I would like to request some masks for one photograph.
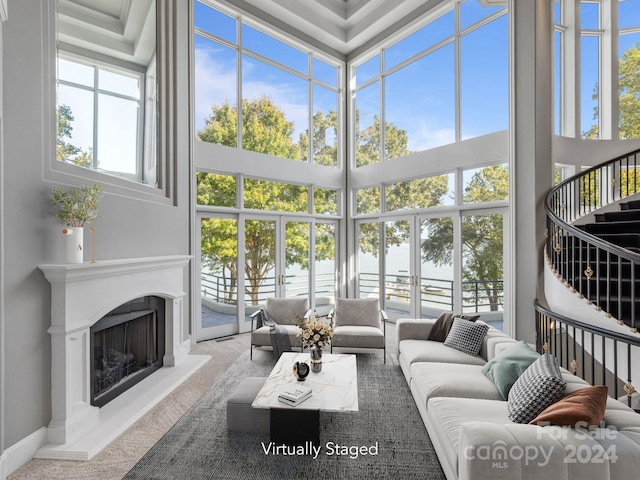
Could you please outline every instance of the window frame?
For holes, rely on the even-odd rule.
[[[290,35],[285,34],[257,19],[240,9],[231,9],[213,0],[190,0],[193,12],[193,2],[197,2],[202,4],[232,18],[236,21],[236,44],[220,37],[211,32],[195,27],[194,21],[191,36],[193,44],[195,36],[200,36],[210,41],[234,50],[236,54],[236,108],[240,108],[243,97],[243,77],[242,73],[243,59],[245,55],[287,74],[292,75],[307,82],[308,103],[307,108],[307,127],[309,132],[313,132],[314,98],[314,86],[319,86],[332,91],[336,94],[336,112],[337,116],[336,139],[336,156],[335,165],[328,167],[340,170],[344,170],[344,147],[345,137],[343,131],[344,105],[344,75],[345,63],[334,58]],[[243,24],[251,28],[307,55],[308,73],[304,73],[281,63],[276,60],[244,47],[242,40],[242,28]],[[314,77],[314,60],[318,60],[328,65],[336,68],[336,86],[331,85],[318,78]],[[221,144],[220,147],[258,154],[250,150],[243,150],[242,145],[242,117],[238,115],[236,147],[227,147]],[[322,165],[315,161],[314,154],[313,135],[309,135],[309,145],[306,153],[307,159],[300,162],[312,165]],[[198,142],[197,133],[194,127],[193,137]],[[196,85],[192,80],[192,86],[195,92]],[[190,53],[193,57],[193,45]]]
[[[59,48],[57,57],[76,64],[92,67],[93,71],[93,85],[89,86],[75,83],[68,80],[57,80],[57,84],[93,93],[93,113],[92,166],[84,168],[128,179],[134,182],[145,184],[144,177],[144,146],[147,145],[148,140],[144,131],[147,74],[141,69],[132,69],[119,65],[107,63],[93,58],[83,57]],[[137,108],[136,155],[134,174],[106,169],[101,169],[98,165],[100,148],[99,150],[98,132],[100,127],[99,98],[101,94],[136,103]],[[112,73],[125,77],[137,78],[139,89],[138,98],[129,96],[101,88],[99,84],[100,71]],[[66,163],[73,162],[62,160]]]
[[[350,82],[350,112],[356,112],[356,96],[359,91],[379,82],[380,108],[378,113],[381,127],[379,160],[373,164],[381,163],[398,158],[388,159],[384,156],[386,142],[385,137],[385,81],[386,77],[452,43],[454,47],[455,107],[454,113],[455,129],[454,141],[449,143],[414,152],[408,153],[411,155],[461,142],[462,138],[461,74],[462,68],[460,51],[462,38],[469,34],[478,30],[503,16],[510,14],[507,7],[494,12],[466,27],[460,29],[460,15],[461,1],[455,0],[434,8],[426,15],[407,28],[400,31],[364,53],[349,60],[348,65],[348,71]],[[445,15],[452,11],[454,12],[454,33],[429,46],[425,49],[396,64],[385,71],[384,56],[385,51]],[[373,59],[379,55],[380,68],[377,74],[369,77],[361,83],[357,84],[356,69]],[[351,170],[366,167],[367,165],[357,166],[355,137],[356,131],[355,119],[352,114],[348,120],[350,144],[349,154]],[[496,132],[490,132],[479,136],[489,135]],[[508,130],[508,117],[506,130]]]

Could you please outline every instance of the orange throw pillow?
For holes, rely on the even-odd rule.
[[[530,424],[541,425],[555,425],[570,426],[574,427],[579,422],[583,422],[589,425],[599,425],[604,417],[608,395],[608,390],[606,386],[592,386],[580,389],[564,397],[541,412]]]

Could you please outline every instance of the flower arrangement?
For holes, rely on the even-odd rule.
[[[305,348],[316,347],[317,349],[321,349],[329,345],[334,334],[333,329],[333,321],[327,322],[319,320],[314,311],[308,318],[299,319],[297,325],[301,331],[297,333],[297,337],[302,337],[303,347]]]
[[[79,190],[75,189],[66,192],[57,187],[53,187],[52,196],[52,204],[60,206],[60,211],[53,217],[59,220],[68,227],[83,227],[85,223],[91,222],[100,217],[98,207],[103,189],[102,185],[98,184],[92,186],[86,185]]]

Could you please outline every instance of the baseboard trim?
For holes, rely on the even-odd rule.
[[[6,463],[6,455],[4,452],[0,457],[0,480],[4,480],[7,478]]]
[[[0,470],[4,474],[0,476],[2,480],[17,470],[33,458],[35,454],[47,441],[47,427],[42,427],[31,434],[5,450],[4,454],[0,458],[0,464],[3,464]]]

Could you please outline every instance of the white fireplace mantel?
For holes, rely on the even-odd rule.
[[[193,257],[185,255],[112,260],[95,263],[44,265],[38,266],[51,285],[51,326],[48,330],[52,340],[51,382],[52,386],[52,418],[47,430],[49,444],[39,450],[35,457],[46,458],[89,459],[204,363],[209,357],[188,355],[189,340],[183,341],[184,324],[183,305],[188,279],[185,269]],[[112,310],[134,299],[152,295],[165,298],[165,353],[162,368],[141,382],[134,392],[127,391],[101,409],[91,405],[90,357],[90,327]],[[145,395],[149,397],[146,401],[139,398]],[[127,397],[132,397],[129,405]]]

